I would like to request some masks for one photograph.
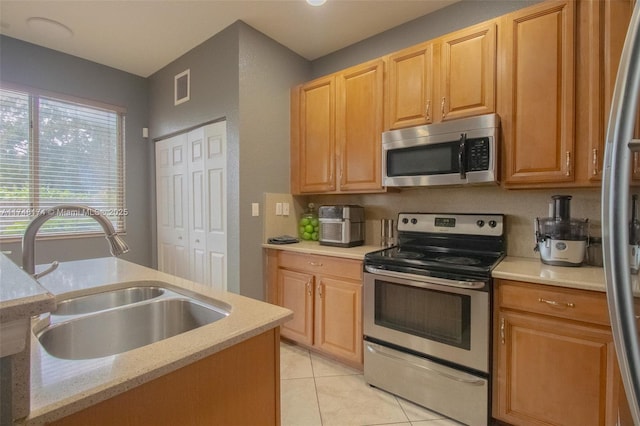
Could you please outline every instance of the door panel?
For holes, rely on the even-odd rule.
[[[294,315],[293,319],[285,323],[281,327],[281,335],[304,344],[313,345],[313,317],[314,313],[313,304],[313,291],[314,279],[313,275],[299,272],[291,271],[283,269],[279,269],[278,274],[278,304],[293,311]]]

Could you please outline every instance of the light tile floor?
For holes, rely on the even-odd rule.
[[[461,424],[381,390],[369,386],[365,382],[361,372],[321,356],[299,346],[283,341],[281,345],[281,426],[364,426],[375,425],[398,426],[457,426]]]

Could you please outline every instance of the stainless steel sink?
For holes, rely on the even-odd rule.
[[[64,300],[57,303],[57,309],[51,314],[58,315],[74,315],[94,312],[147,300],[158,297],[164,293],[164,289],[157,287],[131,287],[122,289],[103,292]]]
[[[164,290],[164,294],[154,299],[92,313],[67,317],[57,323],[54,318],[51,324],[36,334],[41,345],[48,353],[55,357],[74,360],[95,358],[118,354],[166,339],[225,318],[231,310],[196,300],[165,289],[158,290]]]

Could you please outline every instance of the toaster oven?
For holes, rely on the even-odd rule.
[[[355,205],[333,205],[331,206],[320,206],[318,211],[319,227],[319,241],[320,245],[343,247],[350,247],[364,245],[365,224],[363,207]]]

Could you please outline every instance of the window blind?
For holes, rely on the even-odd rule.
[[[103,108],[17,91],[0,89],[0,238],[20,238],[29,222],[39,213],[60,204],[82,204],[97,209],[111,220],[117,232],[124,232],[126,212],[124,196],[124,177],[123,134],[124,114]],[[100,225],[89,217],[68,214],[51,219],[42,226],[38,235],[52,235],[89,234],[102,231]]]

